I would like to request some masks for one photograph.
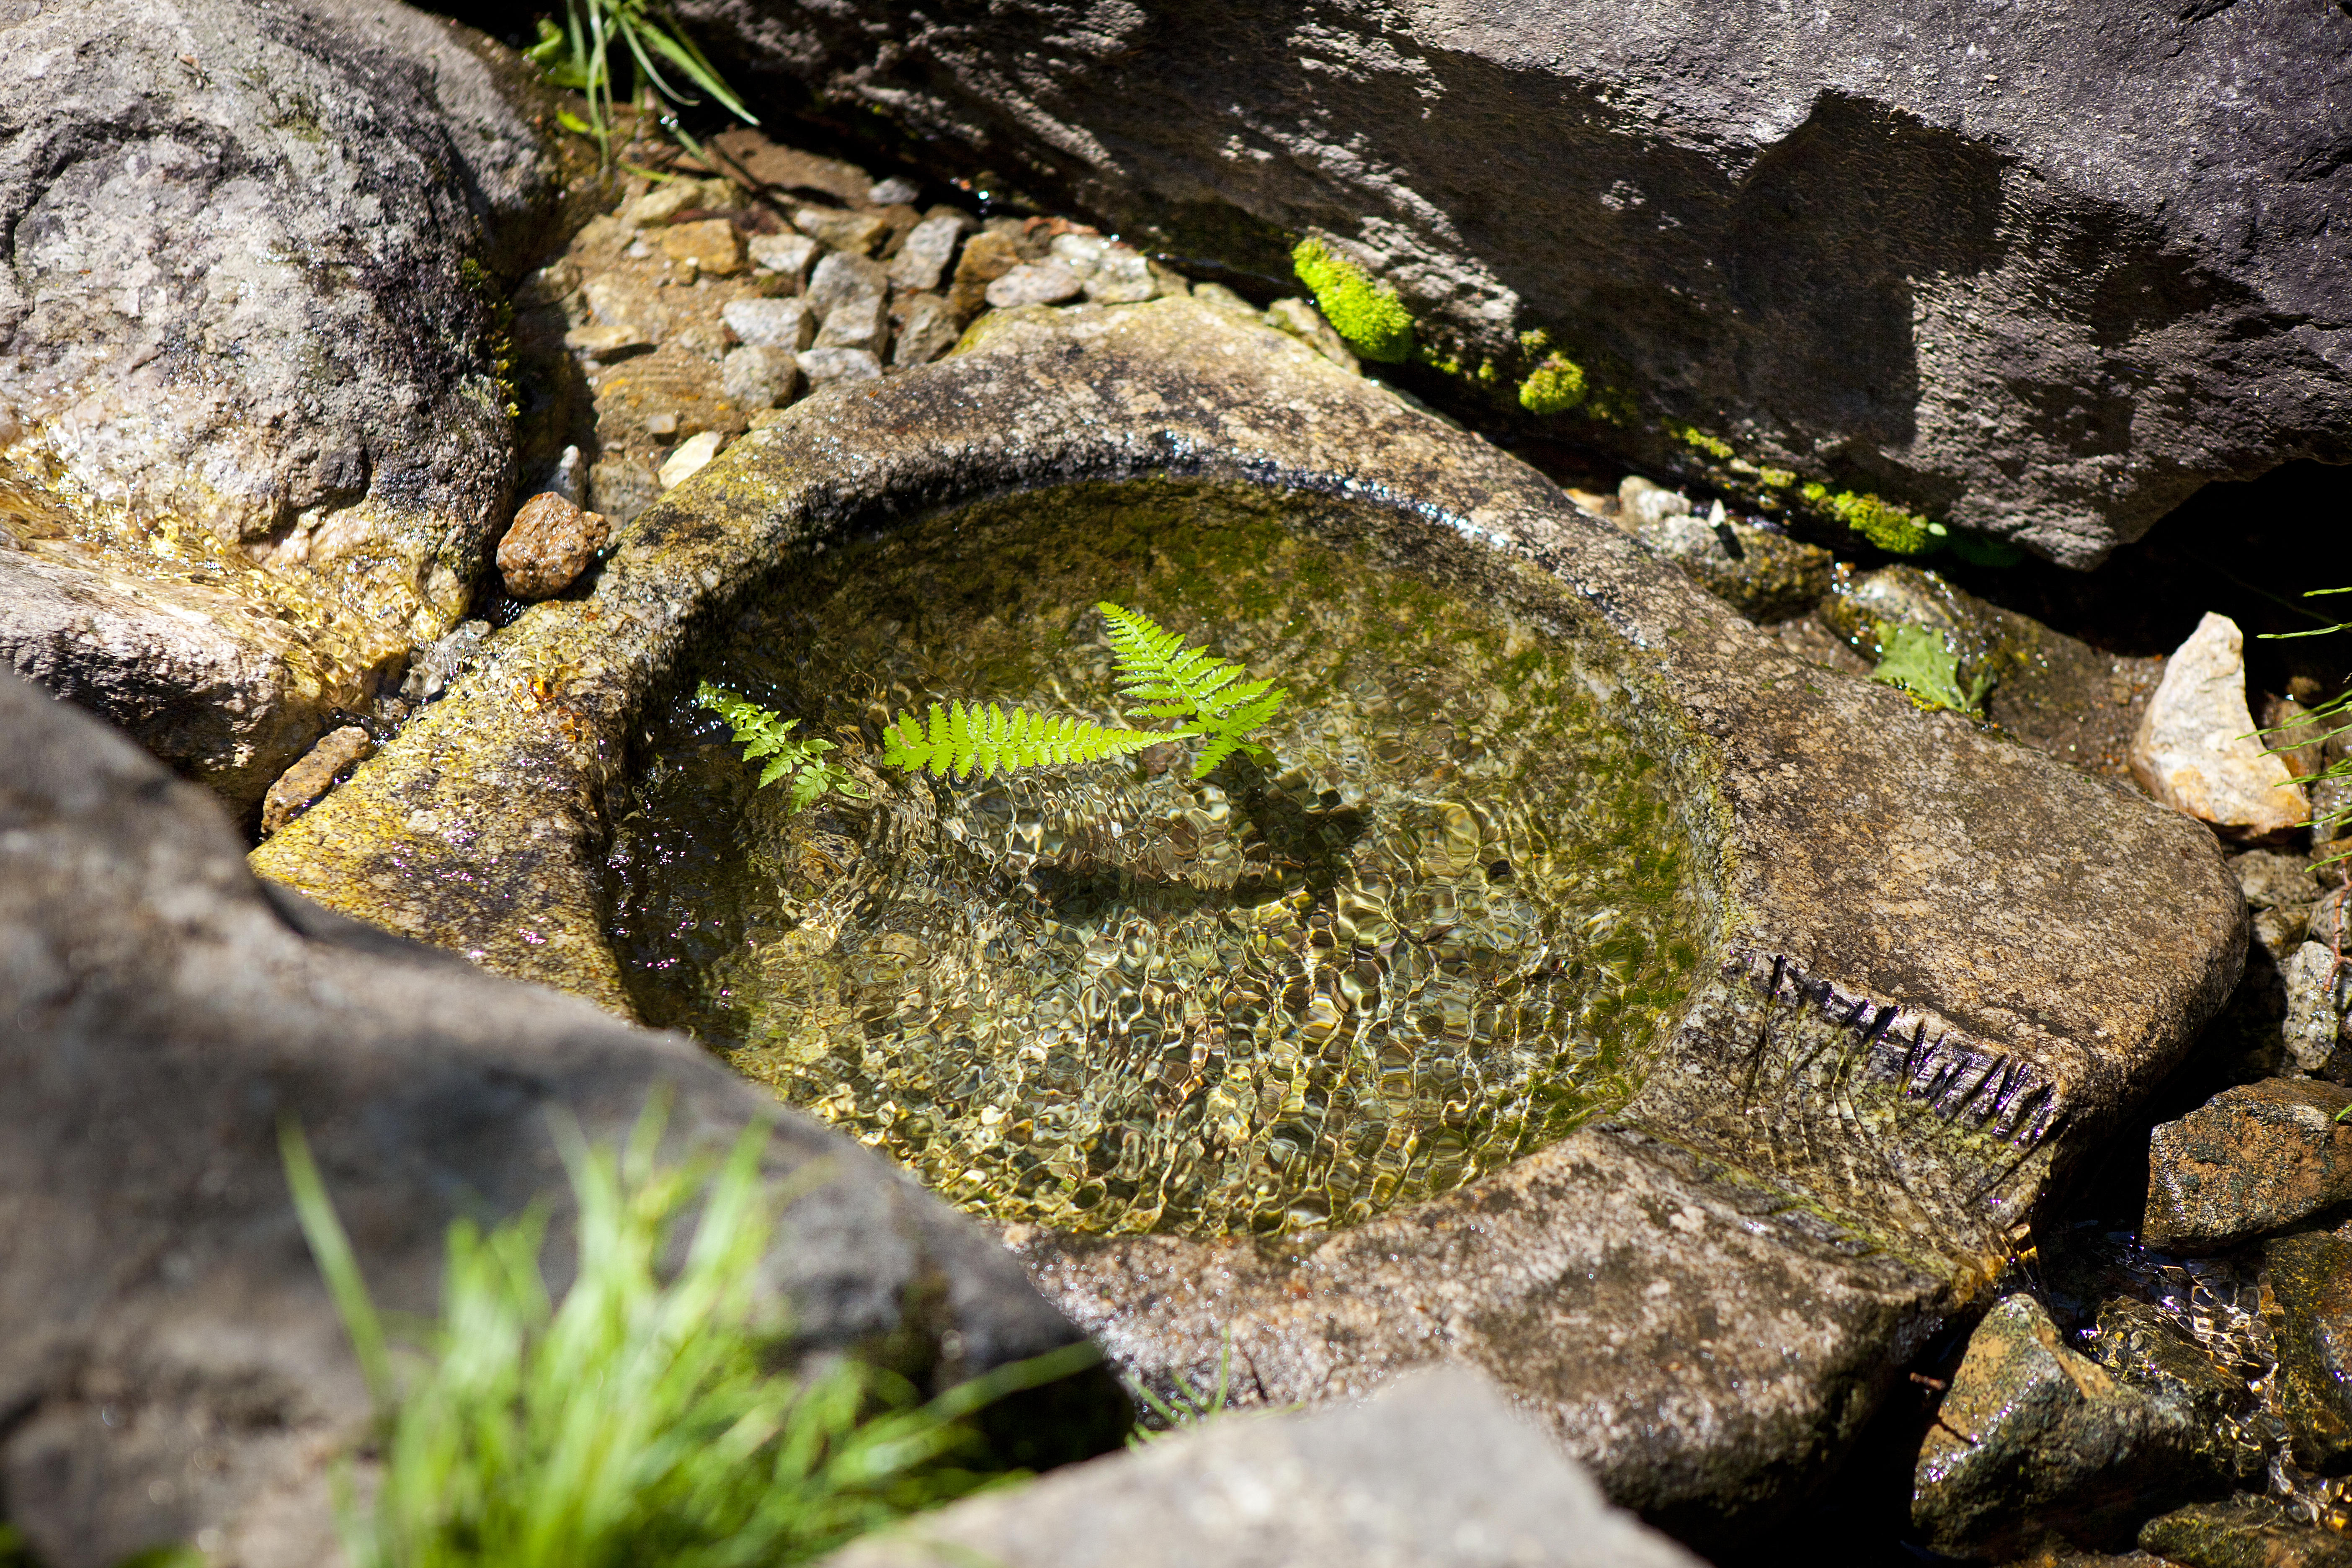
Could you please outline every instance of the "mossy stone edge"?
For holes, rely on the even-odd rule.
[[[638,706],[677,675],[697,624],[755,588],[787,547],[996,493],[1087,479],[1196,479],[1339,494],[1387,510],[1395,553],[1490,550],[1496,580],[1538,585],[1561,607],[1561,634],[1616,639],[1684,782],[1686,822],[1717,899],[1716,940],[1679,1027],[1623,1111],[1465,1188],[1309,1245],[1011,1235],[1041,1287],[1141,1378],[1211,1375],[1226,1336],[1244,1384],[1271,1404],[1345,1396],[1414,1363],[1449,1355],[1485,1364],[1624,1501],[1704,1541],[1777,1510],[1839,1458],[1910,1353],[1975,1302],[2018,1249],[2049,1175],[2163,1075],[2236,981],[2247,937],[2242,899],[2199,826],[1891,690],[1800,663],[1528,468],[1271,331],[1171,299],[1139,306],[1017,310],[982,319],[953,357],[915,374],[812,396],[640,517],[585,600],[539,605],[490,640],[485,661],[340,790],[254,854],[256,869],[338,910],[622,1009],[620,979],[601,931],[603,815]]]

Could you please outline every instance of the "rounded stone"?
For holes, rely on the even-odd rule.
[[[509,595],[526,601],[546,599],[569,588],[587,567],[611,534],[608,521],[599,513],[588,512],[559,494],[546,491],[525,501],[498,548],[497,563]]]

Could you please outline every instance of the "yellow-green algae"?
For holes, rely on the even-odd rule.
[[[1815,482],[1805,485],[1800,493],[1811,505],[1834,517],[1878,547],[1896,554],[1918,554],[1933,551],[1942,541],[1947,531],[1941,525],[1903,509],[1873,493],[1842,490],[1833,492],[1824,484]]]
[[[1297,1233],[1347,1224],[1474,1179],[1630,1097],[1648,1052],[1688,992],[1699,940],[1682,834],[1654,758],[1610,722],[1612,677],[1508,615],[1312,543],[1285,526],[1283,498],[1131,487],[1017,497],[789,564],[776,595],[745,611],[696,669],[833,736],[875,796],[790,815],[685,696],[653,717],[648,763],[614,851],[613,942],[647,1021],[689,1027],[745,1071],[906,1163],[939,1192],[991,1216],[1086,1232]],[[971,784],[874,768],[883,716],[937,698],[988,698],[1115,721],[1108,654],[1091,605],[1108,595],[1291,687],[1294,700],[1270,732],[1277,766],[1230,765],[1196,783],[1181,752]]]
[[[1315,295],[1319,310],[1339,333],[1360,356],[1380,363],[1402,363],[1413,358],[1415,343],[1412,316],[1391,288],[1376,282],[1354,264],[1333,253],[1319,240],[1309,236],[1295,247],[1292,255],[1297,275]]]
[[[1720,462],[1727,462],[1734,458],[1734,449],[1729,443],[1712,436],[1690,424],[1669,420],[1663,426],[1666,431],[1685,446]]]

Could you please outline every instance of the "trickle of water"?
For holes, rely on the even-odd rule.
[[[722,725],[683,696],[650,719],[637,784],[613,855],[613,938],[647,1020],[690,1029],[747,1075],[897,1158],[967,1208],[1079,1232],[1287,1233],[1344,1225],[1475,1178],[1631,1097],[1642,1056],[1688,991],[1699,919],[1664,768],[1612,719],[1625,695],[1610,673],[1470,595],[1459,598],[1314,542],[1298,515],[1316,504],[1170,488],[1058,491],[985,504],[796,563],[709,647],[694,670],[833,738],[871,794],[787,815],[782,789],[755,790]],[[1116,763],[950,782],[880,767],[879,731],[889,715],[935,700],[985,700],[1123,722],[1096,601],[1109,597],[1289,688],[1268,768],[1239,760],[1194,781],[1185,742]]]

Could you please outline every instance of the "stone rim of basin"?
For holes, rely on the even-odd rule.
[[[1549,591],[1583,633],[1614,637],[1685,737],[1685,776],[1703,778],[1717,933],[1678,1028],[1624,1110],[1466,1187],[1307,1245],[1008,1235],[1046,1291],[1147,1381],[1200,1374],[1229,1342],[1254,1393],[1273,1403],[1332,1396],[1446,1353],[1486,1363],[1625,1502],[1703,1536],[1760,1512],[1839,1457],[1910,1349],[1988,1293],[2056,1163],[2162,1076],[2237,980],[2247,936],[2243,900],[2203,827],[1892,690],[1801,663],[1526,467],[1273,331],[1184,300],[999,312],[934,366],[809,398],[635,521],[585,600],[539,605],[491,639],[478,666],[345,785],[255,853],[256,869],[343,911],[625,1010],[601,917],[603,807],[639,704],[683,666],[699,621],[754,588],[786,546],[1016,489],[1163,474],[1335,494],[1387,508],[1397,550],[1466,541]],[[1750,1304],[1726,1292],[1761,1269],[1781,1283]]]

